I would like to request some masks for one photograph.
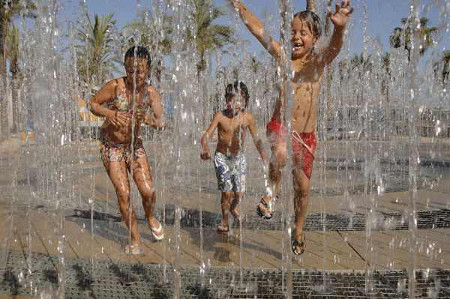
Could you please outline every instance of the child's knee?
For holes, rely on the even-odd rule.
[[[300,199],[307,198],[309,198],[310,194],[310,192],[309,188],[303,188],[300,186],[295,186],[294,188],[295,196]]]
[[[155,190],[151,184],[148,183],[146,184],[141,185],[139,189],[140,189],[141,195],[146,198],[150,198],[154,196],[155,194]]]
[[[293,182],[294,190],[297,196],[303,197],[311,195],[310,194],[310,184],[309,180],[301,168],[297,167],[292,171],[293,177]]]
[[[117,188],[116,189],[116,193],[120,202],[125,201],[129,201],[130,193],[130,192],[129,188],[125,187],[126,186],[122,186]]]
[[[230,202],[231,199],[233,195],[233,192],[222,192],[222,202]]]
[[[277,145],[274,149],[272,159],[272,161],[271,161],[274,165],[275,166],[279,168],[283,167],[286,165],[287,157],[287,150],[285,146],[283,145]]]

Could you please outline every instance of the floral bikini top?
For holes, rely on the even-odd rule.
[[[126,94],[126,89],[122,88],[121,92],[111,101],[107,104],[109,109],[120,111],[120,112],[131,113],[132,108],[133,108]],[[147,89],[146,87],[142,105],[148,107],[148,100]],[[137,110],[142,108],[141,105],[135,107]],[[142,109],[147,109],[148,108],[144,108]]]

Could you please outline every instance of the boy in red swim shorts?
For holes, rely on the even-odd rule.
[[[258,214],[269,220],[273,214],[272,206],[280,187],[281,171],[287,161],[287,150],[286,141],[291,138],[294,164],[293,175],[295,219],[295,231],[292,242],[292,250],[295,255],[301,255],[305,249],[304,221],[306,217],[310,194],[310,182],[317,140],[315,136],[318,100],[325,67],[335,59],[341,49],[346,25],[353,10],[349,0],[343,0],[340,5],[336,3],[336,12],[329,16],[334,26],[334,31],[328,45],[320,49],[314,48],[321,35],[320,19],[314,12],[306,11],[296,13],[291,22],[291,43],[292,49],[290,58],[285,49],[265,32],[263,23],[242,4],[240,0],[229,0],[249,30],[277,61],[277,65],[284,65],[289,58],[293,77],[290,81],[293,101],[290,121],[291,133],[282,125],[281,118],[285,95],[285,86],[281,86],[279,97],[271,120],[267,126],[267,136],[271,144],[272,156],[269,166],[269,185],[266,193],[257,207]]]

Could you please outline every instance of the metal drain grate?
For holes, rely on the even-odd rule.
[[[75,259],[66,261],[65,272],[65,298],[172,298],[174,293],[174,276],[173,267],[167,266],[165,271],[163,265],[121,264],[115,264],[104,262],[96,262],[92,265],[88,260]],[[180,270],[181,283],[180,298],[286,298],[286,274],[277,269],[236,269],[214,267],[206,269],[202,277],[198,267],[185,267]],[[293,284],[293,293],[295,298],[407,298],[408,277],[406,271],[392,271],[374,272],[370,278],[371,288],[366,288],[367,277],[361,272],[294,271],[292,276]],[[7,268],[0,271],[3,279],[0,284],[0,293],[6,294],[35,296],[44,290],[56,290],[58,286],[58,274],[46,255],[34,254],[34,259],[41,261],[39,268],[35,265],[33,273],[29,274],[22,264],[17,264],[24,256],[20,253],[9,253]],[[416,274],[417,298],[450,298],[450,270],[417,270]],[[33,294],[31,286],[37,287],[37,292]]]
[[[307,216],[305,224],[305,230],[312,231],[365,231],[368,219],[367,215],[361,214],[344,215],[334,214],[311,214]],[[450,228],[450,210],[446,209],[440,209],[431,211],[420,211],[417,213],[418,221],[417,225],[418,229]],[[371,220],[372,230],[408,230],[408,223],[400,213],[384,213],[374,215]],[[264,220],[257,216],[253,215],[246,215],[243,220],[243,225],[245,229],[254,230],[282,230],[281,212],[276,211],[273,218],[270,221]],[[199,211],[192,209],[183,209],[180,224],[182,228],[199,228],[200,224]],[[203,211],[202,222],[204,228],[215,228],[220,220],[220,214]],[[115,216],[100,212],[94,212],[93,217],[95,221],[107,221],[112,223],[121,221],[121,217]],[[175,207],[171,205],[167,205],[165,211],[166,220],[165,225],[169,226],[173,226],[175,222]],[[91,219],[91,212],[83,210],[75,210],[73,216],[68,216],[67,219]],[[163,211],[160,210],[156,213],[161,216]],[[144,222],[144,219],[139,219],[139,222]]]

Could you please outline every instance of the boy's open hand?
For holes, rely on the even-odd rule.
[[[208,152],[203,152],[200,156],[202,160],[209,160],[211,157],[210,153]]]
[[[336,10],[335,14],[330,13],[330,18],[335,27],[341,27],[341,28],[346,26],[351,15],[353,11],[353,7],[351,5],[351,1],[349,0],[343,0],[339,6],[338,1],[338,0],[336,2]]]

